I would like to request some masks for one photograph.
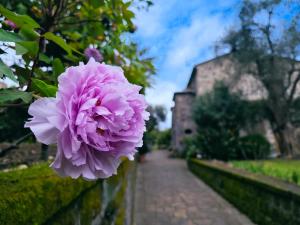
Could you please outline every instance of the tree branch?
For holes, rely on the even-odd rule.
[[[79,24],[92,22],[95,23],[102,23],[100,20],[90,19],[86,20],[85,20],[70,22],[60,22],[53,25],[65,24],[70,25],[74,25]]]
[[[32,76],[33,78],[35,68],[37,65],[38,64],[40,51],[43,40],[43,39],[44,38],[40,37],[38,45],[38,50],[35,58],[34,59],[33,63],[29,76],[29,78],[26,91],[29,91],[31,87],[32,81]]]
[[[18,148],[18,145],[22,143],[24,141],[33,134],[31,132],[23,136],[18,139],[8,147],[4,149],[0,149],[0,157],[4,157],[7,153],[14,149]]]
[[[298,83],[299,83],[300,79],[300,71],[299,71],[297,76],[294,82],[293,83],[291,91],[287,101],[288,105],[290,105],[293,100],[295,92],[296,92]]]
[[[21,107],[29,105],[28,103],[17,103],[15,104],[0,104],[0,108],[11,107]]]
[[[290,86],[292,82],[292,76],[295,71],[295,62],[296,61],[292,60],[292,67],[288,72],[288,79],[287,83],[288,81],[286,88],[287,91]]]

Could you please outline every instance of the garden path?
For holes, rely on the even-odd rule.
[[[191,173],[188,169],[184,160],[168,158],[168,151],[154,151],[147,156],[147,161],[138,165],[136,193],[136,213],[135,224],[138,225],[254,225],[249,219],[216,193],[209,187]]]

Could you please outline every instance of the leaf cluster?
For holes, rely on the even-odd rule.
[[[245,153],[246,150],[253,151],[262,145],[267,145],[267,147],[263,147],[263,151],[269,151],[270,147],[264,137],[261,136],[252,138],[248,137],[241,137],[242,131],[246,132],[264,119],[264,110],[263,105],[258,102],[251,102],[241,99],[238,94],[230,92],[228,87],[221,83],[216,83],[212,91],[198,98],[195,103],[193,112],[193,116],[197,126],[197,133],[196,137],[198,146],[203,157],[208,158],[213,158],[222,160],[226,160],[238,158],[244,159],[259,156],[259,154],[251,154]]]
[[[28,105],[36,97],[52,97],[56,95],[58,82],[57,77],[68,67],[77,65],[88,60],[84,54],[84,50],[89,47],[95,48],[102,54],[105,63],[117,65],[122,67],[128,80],[133,83],[146,87],[150,85],[150,77],[155,71],[151,58],[145,57],[146,51],[138,48],[137,44],[128,40],[129,34],[136,30],[133,20],[135,16],[133,8],[145,2],[147,6],[149,1],[97,0],[82,1],[70,0],[30,1],[14,0],[10,1],[0,0],[0,21],[1,25],[0,34],[0,55],[15,55],[14,59],[10,62],[0,60],[0,76],[4,81],[9,80],[14,82],[13,87],[6,89],[0,89],[0,108]],[[7,21],[14,23],[15,27],[11,26]],[[12,127],[12,129],[23,129],[20,127]]]

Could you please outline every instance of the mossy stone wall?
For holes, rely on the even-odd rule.
[[[122,204],[125,200],[125,192],[127,185],[127,176],[134,168],[134,163],[124,160],[118,171],[118,175],[112,177],[106,181],[101,180],[92,182],[81,179],[62,178],[58,176],[51,170],[47,164],[37,165],[25,170],[14,171],[6,173],[0,173],[0,225],[9,225],[28,224],[32,225],[41,224],[67,224],[68,219],[72,220],[71,216],[67,218],[69,214],[72,215],[72,211],[67,213],[69,207],[79,198],[83,198],[80,201],[81,208],[79,213],[82,221],[88,221],[96,215],[100,209],[103,213],[102,224],[106,224],[105,220],[110,221],[117,220],[120,225],[124,220],[122,210],[125,211]],[[104,194],[103,189],[104,182],[107,187]]]
[[[221,165],[199,160],[192,159],[188,161],[188,166],[190,170],[230,202],[233,204],[253,221],[259,225],[300,225],[300,187],[295,185],[286,183],[282,181],[268,177],[250,173],[226,167]]]

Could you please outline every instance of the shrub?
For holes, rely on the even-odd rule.
[[[270,154],[271,150],[271,146],[269,142],[267,141],[265,137],[259,134],[252,134],[254,135],[250,135],[240,138],[240,141],[239,154],[238,158],[245,159],[262,159],[267,158]]]
[[[171,137],[171,129],[165,129],[167,130],[159,131],[157,133],[157,145],[159,148],[163,148],[166,149],[170,147]]]
[[[216,83],[213,90],[211,92],[199,97],[195,102],[193,115],[197,126],[196,142],[201,154],[205,158],[222,160],[241,159],[254,158],[258,158],[267,156],[269,152],[269,144],[266,139],[259,135],[252,135],[242,138],[240,136],[240,130],[251,127],[251,125],[261,121],[263,117],[263,112],[261,104],[258,102],[251,102],[241,99],[239,95],[230,93],[230,91],[228,87],[221,83]],[[242,148],[245,148],[243,152]]]
[[[180,157],[189,159],[190,158],[194,158],[196,157],[198,153],[200,153],[199,149],[197,145],[197,141],[193,138],[191,137],[187,137],[183,139],[183,150],[180,156]]]

